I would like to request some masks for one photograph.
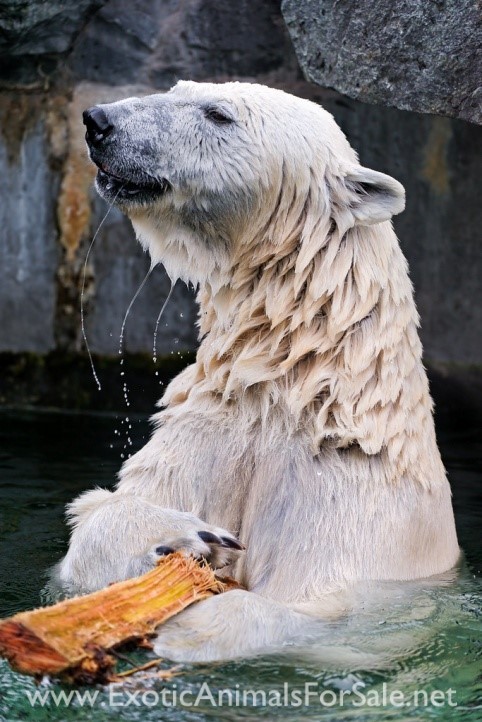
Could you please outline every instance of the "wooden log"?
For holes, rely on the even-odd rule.
[[[37,676],[50,675],[59,676],[71,682],[90,683],[107,680],[117,660],[107,651],[127,642],[140,641],[154,634],[156,627],[194,602],[231,588],[232,584],[224,584],[215,577],[213,570],[178,552],[162,558],[155,569],[139,577],[116,583],[94,593],[65,600],[52,606],[21,613],[0,622],[0,656],[7,658],[13,668],[19,672]]]

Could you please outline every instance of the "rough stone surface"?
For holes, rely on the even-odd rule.
[[[266,0],[262,3],[248,0],[238,3],[225,3],[218,0],[186,0],[180,4],[177,0],[134,0],[128,4],[123,0],[110,0],[94,17],[76,44],[70,61],[74,78],[113,84],[138,82],[162,89],[168,88],[180,78],[199,80],[228,77],[254,77],[282,69],[286,71],[287,61],[295,65],[290,42],[280,14],[278,0]]]
[[[283,0],[282,9],[301,65],[308,79],[362,101],[422,112],[452,116],[478,123],[482,123],[482,16],[480,2],[476,0],[399,0],[395,3],[384,0],[346,0],[342,2],[335,0]]]
[[[18,107],[12,97],[4,97],[0,105],[0,123],[6,130],[12,109],[16,107],[16,128],[10,133],[4,131],[0,138],[0,351],[35,351],[44,353],[54,347],[55,275],[59,256],[55,227],[55,194],[58,184],[48,164],[45,122],[40,104],[35,99],[25,98]]]
[[[28,84],[44,80],[46,76],[57,70],[59,61],[71,48],[74,39],[94,12],[106,1],[104,0],[22,0],[3,0],[0,9],[0,53],[2,60],[0,67],[0,78],[9,85],[18,82]]]

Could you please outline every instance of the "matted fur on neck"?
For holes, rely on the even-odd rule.
[[[182,404],[243,407],[254,424],[269,425],[273,413],[285,415],[287,433],[309,432],[314,456],[324,444],[341,448],[357,445],[366,455],[377,455],[387,467],[386,479],[395,482],[408,475],[428,488],[446,478],[436,444],[427,378],[421,360],[422,350],[417,330],[419,320],[405,261],[390,221],[371,225],[354,225],[351,209],[357,201],[355,191],[341,174],[327,175],[323,184],[316,183],[309,172],[304,183],[288,176],[283,166],[267,213],[257,213],[256,224],[241,233],[227,283],[205,283],[199,291],[201,343],[195,364],[178,377],[168,389],[161,403],[168,406],[160,417]]]

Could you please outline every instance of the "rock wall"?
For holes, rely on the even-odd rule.
[[[46,118],[41,98],[15,97],[9,94],[2,97],[0,108],[0,122],[2,130],[0,143],[0,350],[46,352],[54,346],[54,323],[56,300],[55,275],[60,258],[55,221],[55,198],[59,185],[59,178],[49,165],[49,146],[46,140]]]
[[[422,321],[422,335],[428,363],[446,369],[481,365],[480,333],[480,257],[477,245],[481,214],[478,190],[482,139],[478,128],[466,122],[364,104],[304,81],[277,0],[269,0],[260,6],[252,0],[231,4],[213,0],[98,0],[94,2],[4,2],[0,24],[0,48],[3,54],[0,75],[0,220],[0,351],[10,360],[26,351],[47,359],[53,354],[57,370],[60,358],[84,353],[79,310],[84,261],[92,238],[107,209],[92,189],[93,169],[87,161],[80,111],[91,104],[169,88],[177,79],[214,80],[241,79],[267,83],[322,103],[336,118],[357,150],[363,163],[396,176],[407,186],[407,210],[395,223],[410,265]],[[85,280],[86,328],[92,351],[101,357],[116,356],[123,316],[150,264],[134,239],[129,222],[114,208],[103,223],[90,254]],[[127,353],[151,355],[155,321],[170,284],[161,267],[153,272],[133,307],[126,327],[125,346]],[[195,310],[192,290],[178,283],[161,325],[158,341],[159,353],[171,356],[196,347]]]
[[[377,0],[346,0],[342,3],[335,0],[283,0],[282,9],[301,64],[308,79],[325,87],[332,87],[349,96],[362,101],[397,107],[401,109],[452,116],[482,124],[482,14],[479,0],[399,0],[395,3]]]

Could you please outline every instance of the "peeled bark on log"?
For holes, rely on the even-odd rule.
[[[178,552],[161,559],[155,569],[139,577],[116,583],[97,592],[63,601],[52,606],[21,613],[0,622],[0,656],[7,658],[13,668],[22,673],[38,676],[47,675],[60,676],[70,681],[90,683],[107,679],[117,660],[107,651],[125,642],[140,641],[153,634],[159,625],[194,602],[224,591],[231,587],[218,580],[211,568],[201,566],[192,558],[187,558]]]

